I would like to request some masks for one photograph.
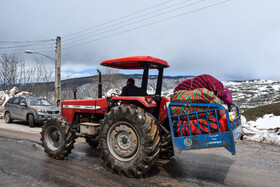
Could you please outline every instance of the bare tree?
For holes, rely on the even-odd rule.
[[[39,58],[34,58],[34,61],[30,62],[27,62],[19,59],[17,55],[12,55],[2,54],[0,62],[0,89],[11,89],[11,87],[16,86],[21,90],[31,92],[36,95],[47,97],[49,100],[53,101],[54,89],[54,64],[45,62]],[[66,86],[63,89],[61,94],[63,99],[73,99],[73,94],[72,90],[74,86],[80,87],[77,94],[79,98],[96,98],[97,96],[98,76],[95,76],[92,81],[81,87],[76,83],[74,84],[73,80],[68,78],[65,83]],[[104,93],[113,88],[119,88],[123,86],[122,75],[120,74],[118,69],[111,68],[107,68],[102,70],[105,72],[102,77],[103,93]]]
[[[35,58],[33,62],[28,62],[28,63],[24,61],[19,59],[17,55],[13,54],[9,55],[5,53],[1,55],[0,64],[0,89],[5,90],[10,89],[16,85],[20,90],[27,91],[31,92],[37,95],[43,96],[51,99],[54,91],[54,82],[53,84],[54,76],[54,63],[46,63],[41,59]]]
[[[14,54],[10,54],[10,55],[4,53],[4,54],[1,55],[0,66],[0,74],[1,88],[4,89],[10,89],[10,88],[18,83],[17,79],[18,75],[18,71],[19,61],[18,56]]]
[[[33,91],[36,95],[40,95],[49,98],[51,101],[52,99],[51,95],[49,95],[49,93],[52,94],[54,90],[51,89],[53,89],[53,85],[52,81],[54,80],[54,64],[47,63],[42,60],[43,59],[38,58],[34,58],[34,62],[32,65],[32,67],[29,67],[30,71],[34,73],[33,74],[34,76],[32,82],[35,83],[31,85],[33,85]]]
[[[105,72],[103,80],[103,90],[106,92],[111,89],[115,88],[119,88],[120,86],[120,80],[122,80],[122,74],[120,74],[120,70],[119,69],[111,68],[105,68]]]
[[[74,88],[73,84],[73,80],[72,80],[70,75],[67,75],[67,79],[65,81],[64,88],[62,92],[61,91],[61,96],[62,100],[69,99],[73,99],[73,95],[72,90]]]

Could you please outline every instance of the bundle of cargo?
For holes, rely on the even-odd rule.
[[[232,103],[232,100],[230,91],[224,88],[222,83],[213,77],[209,75],[201,75],[194,78],[185,80],[177,86],[174,90],[175,94],[171,95],[171,102],[186,103],[186,106],[172,106],[170,107],[172,115],[181,116],[177,119],[173,119],[174,131],[174,135],[178,137],[183,136],[195,135],[202,134],[215,133],[228,131],[226,112],[224,111],[229,108],[225,105],[223,109],[215,110],[211,110],[211,106],[214,104],[227,104],[229,107]],[[197,105],[199,106],[190,105],[190,103],[199,103],[205,105]],[[237,114],[233,113],[229,114],[233,116]]]
[[[218,80],[212,76],[207,74],[203,74],[190,79],[187,79],[179,84],[174,90],[174,93],[181,90],[187,90],[189,91],[194,90],[198,88],[205,88],[209,90],[210,91],[214,92],[214,94],[222,100],[225,100],[227,97],[227,93],[225,92],[223,84]]]

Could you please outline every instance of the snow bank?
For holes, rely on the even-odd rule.
[[[32,95],[32,93],[24,91],[19,92],[18,88],[17,87],[13,87],[11,90],[1,91],[0,92],[0,119],[2,119],[4,115],[3,116],[4,106],[6,102],[7,102],[10,97],[19,96],[28,96]]]
[[[243,129],[244,139],[245,139],[258,142],[265,143],[280,145],[280,116],[275,116],[272,114],[267,114],[260,118],[259,118],[255,121],[250,121],[246,122],[245,116],[241,116],[241,120]]]
[[[278,127],[279,129],[280,127],[280,116],[275,116],[272,114],[269,114],[265,115],[261,118],[259,118],[255,121],[249,121],[248,123],[253,126],[259,129],[273,129]]]

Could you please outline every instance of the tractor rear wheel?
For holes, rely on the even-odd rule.
[[[120,105],[112,108],[102,122],[100,135],[99,136],[99,141],[101,152],[101,158],[105,161],[106,165],[119,175],[124,175],[130,177],[136,177],[149,170],[158,158],[160,150],[160,130],[156,121],[151,114],[148,113],[140,107],[133,105]]]
[[[172,139],[170,134],[164,134],[166,135],[162,135],[161,142],[161,147],[160,158],[163,159],[170,159],[173,155],[174,157],[174,152],[173,148]]]
[[[41,138],[43,148],[44,147],[46,154],[47,152],[50,157],[57,159],[62,159],[70,154],[72,149],[74,148],[75,138],[75,133],[71,126],[70,126],[69,122],[61,117],[57,117],[59,118],[51,118],[53,119],[47,121],[42,127]]]

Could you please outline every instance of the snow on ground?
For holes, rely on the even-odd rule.
[[[246,122],[245,116],[241,116],[241,120],[243,129],[244,139],[257,142],[273,144],[280,145],[280,116],[275,116],[272,114],[267,114],[260,118],[259,118],[255,121],[250,121]]]

